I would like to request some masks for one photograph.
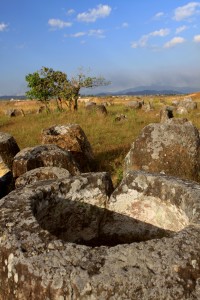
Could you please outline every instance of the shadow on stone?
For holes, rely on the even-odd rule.
[[[146,223],[134,218],[93,205],[87,203],[74,200],[74,201],[60,197],[56,194],[47,195],[47,193],[44,198],[38,198],[32,199],[32,209],[34,215],[42,229],[47,230],[49,233],[66,242],[70,242],[94,247],[103,245],[108,246],[114,246],[119,244],[128,243],[139,242],[157,238],[168,237],[173,231],[168,230]]]

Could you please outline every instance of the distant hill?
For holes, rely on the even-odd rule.
[[[7,95],[3,95],[5,96],[0,96],[0,100],[13,100],[11,99],[16,100],[23,100],[27,99],[27,97],[22,95],[23,96],[19,96]]]
[[[200,90],[200,87],[198,88],[183,87],[163,86],[161,87],[157,85],[153,85],[149,86],[141,86],[133,88],[130,88],[125,90],[121,90],[116,92],[100,93],[98,95],[142,95],[158,95],[156,94],[167,95],[186,94],[197,92]]]
[[[196,88],[186,87],[179,87],[167,86],[152,85],[148,86],[140,86],[123,90],[120,90],[116,92],[108,92],[94,93],[94,90],[92,94],[96,96],[117,95],[170,95],[187,94],[191,94],[200,91],[200,87]],[[19,96],[9,95],[3,95],[5,96],[0,96],[0,100],[12,100],[10,99],[17,100],[24,100],[28,98],[24,95]],[[86,95],[88,94],[86,90],[83,94]]]

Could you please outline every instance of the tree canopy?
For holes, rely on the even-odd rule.
[[[46,107],[47,111],[49,111],[48,103],[50,99],[56,99],[58,109],[62,111],[62,105],[63,101],[68,104],[69,108],[73,104],[74,111],[78,109],[78,101],[80,94],[81,88],[91,88],[111,84],[102,77],[90,77],[81,72],[76,76],[68,79],[66,73],[59,71],[55,71],[51,68],[43,67],[40,70],[26,76],[25,78],[28,84],[29,91],[25,94],[30,98],[34,98],[42,102]]]

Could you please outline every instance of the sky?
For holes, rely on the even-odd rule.
[[[22,95],[28,90],[25,75],[39,70],[44,66],[65,72],[69,78],[77,74],[81,70],[90,76],[102,76],[112,83],[107,87],[98,88],[95,92],[103,90],[115,91],[147,85],[171,86],[180,87],[188,86],[200,89],[200,1],[164,0],[107,0],[103,1],[89,0],[0,0],[0,95]]]

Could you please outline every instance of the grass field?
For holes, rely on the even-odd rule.
[[[5,101],[0,101],[0,131],[10,133],[15,139],[21,149],[27,147],[41,144],[41,130],[54,125],[62,124],[75,123],[80,125],[84,131],[93,149],[99,171],[106,171],[110,172],[114,183],[117,184],[120,180],[122,176],[123,162],[125,156],[129,150],[132,143],[144,127],[150,123],[159,122],[159,112],[164,104],[170,105],[173,99],[183,99],[183,96],[151,96],[142,98],[146,103],[151,101],[154,107],[154,110],[147,112],[141,109],[137,110],[127,109],[125,105],[127,101],[135,100],[138,97],[125,97],[115,98],[111,97],[103,98],[92,98],[91,100],[97,102],[107,102],[113,105],[106,107],[109,114],[106,116],[95,113],[90,113],[85,110],[85,103],[80,103],[78,112],[71,112],[67,109],[62,112],[58,112],[53,100],[50,105],[52,113],[48,114],[45,112],[36,115],[36,111],[40,105],[35,101],[21,101],[17,102]],[[182,115],[178,117],[186,117],[193,122],[196,127],[200,129],[200,94],[191,95],[199,104],[198,109],[194,110],[186,115]],[[10,117],[6,116],[5,112],[12,108],[19,108],[24,110],[26,116]],[[125,121],[116,122],[115,117],[119,114],[124,114],[128,117]]]

